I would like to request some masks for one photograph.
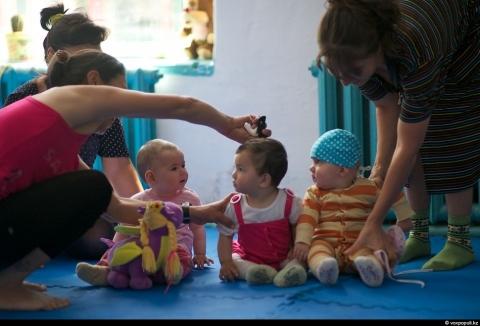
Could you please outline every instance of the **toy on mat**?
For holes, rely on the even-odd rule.
[[[176,227],[182,222],[183,216],[181,208],[171,203],[161,202],[148,202],[144,212],[144,216],[140,221],[140,226],[117,226],[116,231],[130,236],[126,239],[113,244],[110,240],[107,244],[111,247],[108,251],[107,258],[109,262],[110,270],[107,277],[107,281],[113,287],[118,288],[149,289],[154,282],[165,282],[169,285],[178,283],[182,277],[182,270],[177,252]]]
[[[257,124],[256,128],[253,128],[251,124],[247,122],[244,125],[244,127],[249,134],[256,137],[265,137],[263,134],[263,130],[266,129],[267,126],[266,121],[266,116],[262,116],[257,120]]]

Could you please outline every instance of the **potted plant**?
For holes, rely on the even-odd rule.
[[[27,49],[29,41],[28,37],[23,31],[23,20],[22,16],[18,15],[11,16],[11,22],[12,32],[6,35],[9,59],[9,62],[13,62],[24,61],[28,59],[28,53]]]

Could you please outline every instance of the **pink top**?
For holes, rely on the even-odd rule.
[[[65,173],[77,170],[79,165],[78,154],[80,146],[84,143],[88,136],[76,133],[65,121],[58,112],[31,97],[27,97],[12,104],[0,110],[0,200],[12,194],[25,189],[34,184]]]

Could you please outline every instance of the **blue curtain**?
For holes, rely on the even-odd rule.
[[[127,144],[132,160],[135,165],[135,157],[138,150],[145,142],[156,137],[156,124],[154,119],[121,118],[121,122],[125,130],[125,135]],[[32,79],[45,71],[34,69],[16,69],[9,66],[5,67],[0,67],[0,90],[1,100],[0,107],[2,107],[8,95],[12,92],[19,86]],[[150,70],[138,69],[136,70],[127,70],[127,84],[129,89],[153,93],[155,85],[162,76],[157,69]],[[101,161],[97,159],[95,163],[94,168],[102,170]]]

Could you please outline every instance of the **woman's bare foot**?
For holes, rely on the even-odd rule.
[[[21,286],[9,286],[0,288],[0,310],[32,311],[41,310],[54,310],[66,307],[70,304],[69,300],[50,296],[43,292],[38,291],[38,287],[34,286],[35,290],[29,285],[22,284]]]
[[[44,292],[48,289],[47,288],[45,285],[36,283],[26,282],[28,281],[23,281],[23,286],[32,290],[38,291],[40,292]]]

